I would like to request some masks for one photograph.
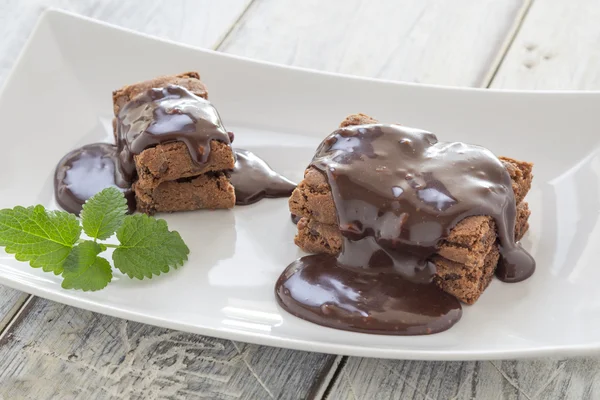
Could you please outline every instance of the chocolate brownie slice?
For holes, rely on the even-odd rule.
[[[199,165],[193,161],[185,144],[181,142],[175,142],[160,144],[145,150],[134,157],[139,180],[141,184],[148,188],[158,186],[161,182],[195,176],[208,172],[234,169],[235,161],[231,147],[228,143],[212,140],[209,158],[205,164]],[[171,76],[164,76],[126,86],[113,92],[113,101],[115,116],[119,113],[121,108],[129,101],[151,88],[162,87],[173,84],[183,87],[195,95],[202,98],[207,99],[208,95],[205,85],[201,82],[198,72],[188,72]],[[113,129],[116,136],[116,121]]]
[[[174,181],[166,181],[153,188],[144,187],[136,183],[133,187],[136,198],[138,211],[153,215],[157,212],[164,212],[187,211],[202,209],[225,209],[232,208],[235,204],[235,197],[234,188],[230,183],[228,177],[222,172],[202,174],[196,177],[182,179]]]
[[[227,175],[234,168],[235,160],[230,143],[231,138],[223,131],[224,138],[209,140],[210,146],[198,146],[198,154],[209,152],[205,162],[199,163],[193,159],[187,144],[182,141],[167,141],[149,147],[133,156],[136,174],[136,180],[133,186],[138,210],[147,213],[180,211],[202,209],[232,208],[235,203],[235,193]],[[115,117],[113,127],[117,137],[117,121],[129,112],[132,103],[137,102],[155,88],[169,88],[176,85],[188,91],[186,107],[201,102],[202,110],[206,112],[206,121],[223,130],[217,111],[206,101],[207,91],[197,72],[187,72],[178,75],[164,76],[126,86],[113,92],[113,102]],[[203,130],[197,130],[202,135]]]
[[[468,304],[473,304],[489,284],[498,263],[499,255],[495,221],[489,216],[472,216],[459,222],[441,246],[433,260],[437,267],[437,272],[434,279],[440,288]],[[324,175],[314,168],[307,168],[304,179],[293,193],[289,201],[290,211],[301,218],[297,224],[298,230],[295,241],[298,246],[307,252],[336,254],[341,251],[342,237],[337,222],[335,206],[330,188]],[[530,212],[527,204],[523,199],[531,186],[532,174],[532,167],[530,163],[518,161],[508,158],[500,158],[512,179],[517,207],[517,219],[515,229],[515,236],[518,241],[528,229],[528,219]],[[365,114],[356,114],[347,117],[340,127],[378,122]]]

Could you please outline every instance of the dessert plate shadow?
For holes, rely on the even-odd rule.
[[[286,199],[264,200],[256,204],[227,211],[208,211],[163,215],[172,229],[178,230],[191,248],[190,261],[177,271],[146,281],[132,281],[119,276],[103,291],[88,293],[60,289],[60,278],[32,268],[0,250],[0,283],[52,300],[122,318],[222,338],[311,351],[383,358],[442,360],[488,359],[585,354],[600,349],[600,297],[596,286],[600,278],[600,138],[598,131],[599,92],[518,92],[425,86],[344,76],[263,63],[160,40],[52,9],[44,14],[0,94],[1,145],[0,150],[0,208],[38,204],[56,208],[53,196],[53,170],[58,160],[71,149],[87,143],[111,140],[111,93],[116,87],[162,75],[197,69],[209,88],[210,98],[222,116],[225,126],[236,133],[235,145],[253,151],[281,173],[298,182],[319,143],[346,115],[360,111],[387,122],[396,122],[433,131],[442,140],[463,141],[486,146],[497,154],[534,162],[534,184],[528,198],[532,212],[529,231],[522,243],[537,260],[537,272],[528,280],[515,285],[494,281],[475,306],[465,307],[463,318],[454,328],[440,334],[412,337],[375,336],[329,329],[297,319],[277,307],[273,286],[283,268],[302,254],[293,243],[295,227],[290,220]]]

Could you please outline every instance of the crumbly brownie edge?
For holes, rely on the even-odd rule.
[[[235,160],[231,146],[213,139],[210,145],[210,154],[207,163],[200,166],[195,163],[191,157],[186,144],[182,142],[175,142],[162,144],[145,150],[134,158],[138,174],[138,185],[147,189],[156,187],[163,182],[184,178],[196,176],[209,172],[231,170],[234,168]]]
[[[152,215],[157,212],[164,212],[187,211],[203,209],[230,209],[235,205],[235,193],[233,187],[224,173],[210,173],[178,181],[172,181],[164,182],[154,188],[143,188],[134,183],[133,187],[136,197],[138,211]]]

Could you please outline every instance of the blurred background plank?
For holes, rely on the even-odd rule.
[[[395,80],[448,85],[479,86],[511,37],[529,3],[523,0],[459,0],[449,1],[427,0],[357,0],[331,1],[309,0],[257,0],[249,8],[247,13],[221,47],[223,51],[278,63],[336,72]]]
[[[528,89],[591,90],[600,90],[600,3],[596,0],[544,0],[534,2],[521,29],[509,51],[493,83],[493,87]]]
[[[63,9],[130,29],[200,47],[213,47],[221,41],[245,10],[252,0],[172,0],[168,1],[154,0],[143,1],[139,0],[130,1],[114,0],[1,0],[0,5],[0,32],[2,36],[0,43],[0,84],[5,78],[42,11],[50,6]]]

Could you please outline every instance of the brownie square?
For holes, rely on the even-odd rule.
[[[235,197],[234,188],[225,174],[221,172],[203,174],[195,177],[173,181],[166,181],[153,188],[148,188],[141,186],[136,183],[133,187],[136,198],[138,211],[152,215],[157,212],[165,212],[188,211],[202,209],[225,209],[232,208],[235,204]]]
[[[137,179],[133,186],[138,210],[146,213],[182,211],[204,209],[232,208],[235,203],[235,194],[226,173],[234,168],[235,158],[230,144],[213,139],[210,143],[210,153],[206,162],[200,165],[194,162],[185,143],[180,141],[164,143],[148,148],[133,157],[137,173]],[[195,95],[207,99],[207,91],[197,72],[187,72],[178,75],[164,76],[126,86],[113,92],[113,103],[115,117],[119,113],[122,107],[137,96],[152,88],[158,88],[170,85],[182,86]],[[117,134],[116,117],[113,121],[114,134]]]

